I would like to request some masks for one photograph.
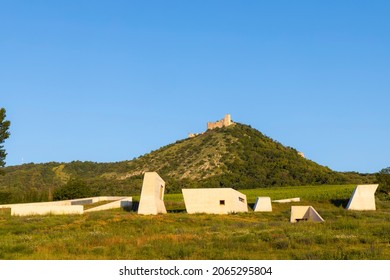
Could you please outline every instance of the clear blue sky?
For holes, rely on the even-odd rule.
[[[234,121],[248,124],[283,144],[304,152],[307,158],[338,171],[375,172],[390,165],[390,1],[225,1],[169,1],[107,1],[26,1],[0,1],[0,107],[7,109],[7,117],[11,122],[11,136],[6,142],[7,166],[30,162],[39,163],[52,161],[67,162],[75,160],[103,162],[111,162],[131,159],[186,137],[189,132],[205,131],[207,121],[215,121],[230,113]]]

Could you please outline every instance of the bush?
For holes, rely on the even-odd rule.
[[[71,199],[88,197],[93,196],[93,194],[91,188],[83,181],[79,179],[71,179],[67,184],[55,190],[53,195],[53,199],[56,200],[64,200]]]
[[[384,193],[388,195],[390,194],[390,167],[386,167],[388,168],[383,169],[378,173],[376,175],[377,180],[379,184],[378,191]]]

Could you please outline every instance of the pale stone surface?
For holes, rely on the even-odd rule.
[[[207,125],[207,130],[211,130],[216,128],[220,128],[224,127],[229,126],[234,123],[231,121],[231,117],[230,114],[226,114],[222,120],[215,122],[208,122]]]
[[[231,120],[231,116],[230,114],[226,114],[223,119],[215,122],[207,122],[207,130],[211,130],[216,128],[220,128],[232,125],[235,123]],[[188,134],[188,138],[193,138],[199,135],[201,135],[205,133],[206,132],[201,132],[203,133],[190,133]]]
[[[257,197],[254,207],[254,212],[272,212],[272,208],[271,199],[270,197]]]
[[[231,188],[202,188],[198,189],[182,189],[184,199],[187,213],[192,214],[196,213],[219,214],[224,214],[240,212],[246,212],[248,211],[246,195],[243,194]]]
[[[278,200],[274,200],[271,202],[282,203],[286,203],[295,202],[299,202],[300,200],[300,198],[298,197],[296,198],[291,198]]]
[[[40,205],[44,206],[51,205],[58,205],[58,206],[62,205],[66,206],[67,205],[82,205],[96,203],[102,201],[111,201],[120,200],[128,197],[118,196],[98,196],[100,197],[95,197],[83,198],[67,200],[56,201],[44,202],[24,203],[16,204],[6,204],[0,205],[0,208],[11,208],[12,206],[29,205],[35,205],[39,206]]]
[[[46,215],[53,214],[51,215],[78,214],[83,214],[84,210],[82,205],[67,206],[61,205],[45,205],[47,206],[41,205],[20,205],[18,206],[13,206],[11,209],[11,215],[14,216],[18,216],[41,215]]]
[[[140,199],[138,210],[138,214],[149,215],[155,215],[161,213],[167,213],[164,202],[165,183],[163,179],[155,172],[145,172],[144,176]]]
[[[59,201],[45,202],[28,203],[14,204],[8,204],[0,205],[0,208],[11,208],[11,215],[17,215],[21,216],[28,215],[36,215],[57,214],[55,215],[64,214],[82,214],[84,211],[80,211],[80,206],[83,210],[83,205],[95,203],[102,201],[115,201],[110,203],[100,206],[92,208],[84,212],[99,211],[104,210],[123,207],[129,207],[128,205],[132,203],[132,197],[108,196],[101,196],[99,197],[93,197],[76,199]]]
[[[304,220],[316,222],[321,222],[325,221],[323,219],[312,206],[291,206],[291,214],[290,221],[291,223],[295,223],[301,220]]]
[[[132,197],[129,197],[125,198],[118,200],[102,205],[85,210],[84,212],[91,212],[107,210],[111,209],[122,208],[132,207]]]
[[[375,197],[375,192],[379,185],[377,184],[371,184],[367,185],[358,185],[354,190],[351,196],[347,206],[346,209],[349,210],[376,210]]]

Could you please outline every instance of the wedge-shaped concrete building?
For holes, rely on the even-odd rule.
[[[292,206],[291,209],[291,214],[290,221],[291,223],[295,223],[301,221],[302,221],[323,222],[324,220],[317,212],[312,206]]]
[[[219,214],[225,214],[241,212],[247,212],[248,210],[246,195],[243,194],[231,188],[203,188],[199,189],[182,189],[183,194],[187,213],[192,214],[196,213]]]
[[[348,210],[376,210],[375,197],[374,193],[375,194],[377,187],[378,189],[378,184],[372,184],[368,185],[360,185],[356,186],[351,196],[346,208]]]
[[[149,215],[156,215],[162,213],[167,213],[164,202],[165,182],[156,172],[145,172],[144,176],[140,199],[138,210],[138,214]]]
[[[257,197],[253,210],[255,211],[253,212],[272,212],[272,208],[271,199],[270,197]]]

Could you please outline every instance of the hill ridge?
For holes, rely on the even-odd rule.
[[[371,179],[357,173],[349,174],[337,172],[300,156],[294,148],[285,146],[248,125],[237,123],[233,125],[220,127],[216,127],[192,138],[186,138],[164,146],[132,160],[110,163],[98,163],[87,161],[73,161],[69,163],[59,163],[53,162],[41,164],[27,164],[5,168],[6,175],[0,177],[0,202],[9,201],[34,201],[47,200],[53,192],[73,179],[81,180],[89,190],[91,195],[130,195],[139,193],[142,183],[142,174],[147,171],[157,171],[167,184],[166,190],[171,193],[180,192],[181,188],[214,187],[231,187],[237,189],[245,189],[292,185],[309,185],[359,183],[365,182]]]

